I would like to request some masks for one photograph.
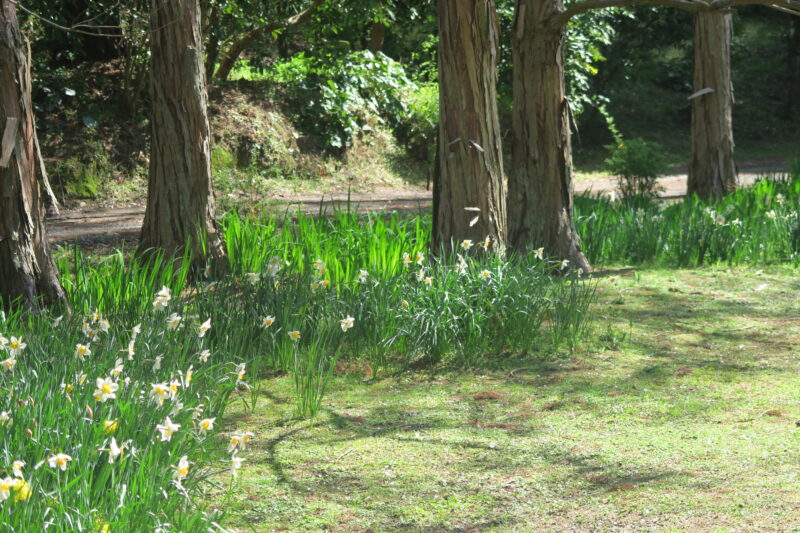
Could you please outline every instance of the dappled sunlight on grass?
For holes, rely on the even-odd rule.
[[[795,504],[800,496],[794,478],[796,419],[797,340],[800,332],[794,300],[796,271],[790,268],[772,268],[760,273],[752,269],[650,270],[623,273],[613,288],[601,280],[600,300],[593,308],[599,319],[588,348],[571,359],[546,362],[509,358],[501,366],[472,375],[443,369],[428,377],[400,375],[369,383],[352,376],[337,376],[316,422],[292,421],[288,404],[274,400],[288,396],[288,381],[274,378],[261,384],[272,393],[247,414],[247,427],[258,428],[260,443],[234,496],[231,509],[232,526],[247,521],[256,531],[329,529],[339,531],[501,531],[693,528],[699,530],[717,527],[784,529],[800,523]]]

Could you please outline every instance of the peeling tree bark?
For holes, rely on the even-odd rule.
[[[434,251],[449,251],[454,243],[465,239],[482,240],[488,236],[500,245],[506,241],[505,189],[496,93],[496,64],[498,52],[498,24],[494,0],[439,0],[439,42],[440,111],[437,173],[434,188]]]
[[[179,253],[190,245],[193,264],[202,266],[208,257],[216,268],[226,268],[226,256],[219,229],[214,217],[215,203],[211,183],[210,150],[210,134],[207,113],[207,97],[199,23],[198,0],[153,0],[151,18],[151,86],[152,96],[150,161],[148,198],[141,237],[140,250],[163,249],[169,254]]]
[[[512,158],[508,189],[509,239],[512,249],[522,254],[542,246],[548,255],[568,260],[573,268],[589,269],[589,265],[581,249],[580,240],[573,222],[572,159],[567,100],[565,94],[562,49],[566,25],[548,23],[563,10],[563,2],[559,0],[517,0],[513,42],[513,87]]]
[[[38,306],[40,301],[52,304],[66,301],[57,276],[57,271],[48,251],[40,187],[36,175],[37,157],[31,91],[30,65],[27,43],[19,28],[14,4],[9,0],[0,0],[0,298],[5,304],[18,299],[30,306]]]
[[[734,147],[732,117],[733,93],[731,78],[730,50],[732,34],[732,14],[720,12],[702,12],[694,14],[694,92],[709,88],[713,91],[692,98],[691,153],[688,172],[688,194],[696,194],[702,198],[718,197],[735,189],[737,182],[737,170],[734,158]]]

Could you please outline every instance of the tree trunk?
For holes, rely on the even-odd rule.
[[[455,243],[465,239],[479,241],[489,236],[499,244],[504,244],[506,236],[505,189],[496,93],[496,64],[498,52],[498,21],[493,0],[439,0],[439,46],[440,108],[438,162],[434,202],[435,221],[433,240],[435,251],[449,251]]]
[[[786,100],[784,111],[785,119],[791,122],[794,118],[795,110],[800,98],[800,17],[792,17],[791,24],[791,28],[787,36],[787,75],[788,81],[787,85]],[[800,129],[797,125],[795,129]]]
[[[211,183],[209,124],[207,114],[207,98],[199,24],[198,0],[153,0],[151,18],[151,77],[152,97],[150,159],[148,197],[142,232],[140,250],[155,248],[174,254],[190,246],[193,263],[203,265],[208,257],[216,268],[225,268],[226,256],[219,229],[214,218],[215,203]]]
[[[376,53],[382,50],[385,38],[387,27],[381,22],[372,22],[371,28],[369,49],[372,53]]]
[[[30,66],[27,43],[19,29],[15,6],[10,0],[0,0],[0,299],[6,304],[19,298],[28,306],[37,306],[40,299],[47,303],[65,302],[65,296],[58,279],[55,266],[49,254],[43,218],[43,208],[39,184],[36,177],[37,160],[31,90]]]
[[[223,81],[227,80],[234,66],[243,52],[254,45],[258,40],[262,38],[263,30],[259,29],[247,33],[235,40],[226,51],[222,57],[219,66],[214,74],[214,78]]]
[[[203,33],[207,38],[205,68],[206,78],[208,82],[212,82],[217,61],[219,57],[220,48],[220,44],[218,36],[219,8],[215,2],[204,12]]]
[[[590,269],[573,222],[572,157],[568,116],[569,110],[565,94],[562,49],[566,26],[548,24],[548,19],[564,10],[562,0],[517,0],[513,42],[512,167],[509,177],[509,231],[511,247],[520,254],[542,246],[548,255],[568,260],[573,268]]]
[[[720,12],[700,12],[694,14],[694,88],[695,94],[707,88],[712,91],[692,97],[691,153],[688,172],[688,194],[696,194],[702,198],[718,197],[735,189],[737,181],[737,171],[734,159],[734,148],[732,118],[733,90],[731,79],[730,49],[732,34],[732,14]]]

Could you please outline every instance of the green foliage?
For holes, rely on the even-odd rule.
[[[654,197],[658,194],[657,178],[665,173],[669,163],[668,157],[659,144],[637,138],[626,141],[621,138],[617,144],[605,146],[610,153],[610,157],[605,160],[606,170],[617,178],[618,187],[624,199],[639,197]]]
[[[373,55],[370,51],[360,51],[341,56],[328,56],[318,57],[301,54],[275,67],[275,81],[285,84],[300,127],[318,139],[324,148],[335,151],[342,151],[351,145],[355,136],[379,123],[395,123],[403,117],[406,108],[402,98],[403,92],[414,86],[401,66],[381,53]]]
[[[406,91],[403,98],[406,105],[406,111],[401,120],[397,121],[395,132],[399,141],[408,151],[411,155],[423,161],[433,162],[435,155],[439,115],[439,91],[437,83],[423,83]]]
[[[634,204],[613,202],[605,198],[576,197],[576,226],[583,242],[583,248],[590,262],[599,264],[618,263],[655,263],[673,266],[690,267],[718,263],[760,265],[787,262],[800,265],[800,175],[796,174],[789,181],[761,180],[754,187],[738,190],[710,204],[693,197],[671,204],[642,200]]]

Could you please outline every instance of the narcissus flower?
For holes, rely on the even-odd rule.
[[[214,426],[215,418],[208,418],[201,420],[199,423],[200,430],[204,432],[212,430]]]
[[[16,358],[12,357],[10,357],[0,362],[0,366],[1,365],[8,371],[12,371],[15,366],[17,362]]]
[[[185,479],[188,474],[189,468],[188,456],[182,456],[178,464],[175,468],[173,478],[179,482]]]
[[[354,323],[354,319],[353,317],[348,315],[346,318],[340,320],[341,329],[345,332],[349,329],[353,327]]]
[[[468,239],[466,239],[462,241],[460,247],[464,250],[469,250],[472,246],[473,245],[473,241]]]
[[[544,249],[545,248],[540,247],[534,251],[534,255],[537,259],[541,260],[543,259]]]
[[[156,426],[156,428],[161,434],[160,442],[170,441],[174,433],[181,427],[180,424],[175,424],[168,416],[164,423]]]
[[[406,266],[410,265],[412,261],[409,253],[405,252],[404,252],[402,257],[403,261],[403,265]]]
[[[207,361],[211,355],[211,354],[210,350],[206,349],[205,349],[200,352],[199,356],[199,360],[202,362],[207,362]]]
[[[490,279],[491,277],[491,273],[489,270],[485,270],[485,269],[481,271],[479,275],[482,279]]]
[[[248,442],[255,435],[251,432],[248,431],[243,433],[236,433],[231,436],[229,443],[228,452],[231,453],[237,450],[245,450]]]
[[[421,265],[424,261],[424,254],[423,254],[420,252],[416,252],[415,258],[415,262],[419,265]]]
[[[27,464],[21,460],[16,460],[12,462],[12,473],[15,477],[20,478],[24,477],[22,472],[22,468]]]
[[[91,355],[91,351],[89,345],[77,344],[75,351],[75,355],[82,360],[87,356]]]
[[[271,326],[275,321],[275,317],[270,315],[263,318],[261,323],[260,326],[265,329]]]
[[[108,452],[109,456],[108,460],[109,464],[113,464],[116,459],[122,459],[124,452],[124,444],[122,443],[118,445],[114,437],[112,437],[110,442],[109,447],[106,451]]]
[[[203,338],[207,332],[211,329],[211,318],[207,319],[204,323],[200,325],[199,330],[199,338]]]
[[[296,331],[289,331],[288,334],[291,339],[295,341],[297,341],[301,338],[301,334],[300,332],[295,330]]]
[[[22,341],[22,337],[18,338],[12,336],[7,346],[7,350],[12,357],[18,355],[26,348],[27,344]]]
[[[162,286],[162,288],[156,295],[155,299],[153,303],[153,307],[159,307],[164,308],[168,307],[169,303],[171,299],[171,291],[167,286]]]
[[[93,395],[96,400],[103,403],[109,399],[115,399],[118,386],[110,377],[107,378],[97,378],[96,383],[97,389],[95,390]]]
[[[249,272],[245,274],[249,283],[254,285],[258,283],[260,279],[260,274],[253,272]]]
[[[119,425],[118,419],[111,420],[105,420],[103,423],[104,432],[106,435],[110,435],[114,433],[118,429]]]
[[[15,480],[9,476],[4,478],[0,479],[0,501],[5,501],[11,495],[11,490],[15,484]]]
[[[238,365],[237,370],[237,384],[241,384],[243,382],[245,375],[246,371],[246,367],[245,363],[242,363]]]
[[[170,330],[175,330],[181,325],[182,317],[176,313],[171,313],[167,320],[167,328]]]
[[[47,458],[48,464],[51,468],[58,468],[63,471],[66,471],[67,465],[72,459],[72,457],[66,454],[62,453],[58,453]]]
[[[151,385],[151,389],[150,396],[160,405],[162,405],[166,399],[170,397],[170,389],[168,384],[164,383],[157,383]]]
[[[31,494],[31,490],[29,485],[26,480],[19,478],[15,480],[13,490],[14,488],[14,502],[24,501],[30,498]]]
[[[359,277],[358,279],[360,283],[364,284],[367,282],[368,278],[369,275],[367,270],[361,269],[359,271]]]

